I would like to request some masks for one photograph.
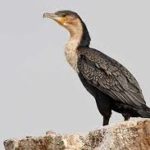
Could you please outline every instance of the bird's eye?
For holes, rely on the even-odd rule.
[[[66,14],[62,14],[61,17],[66,17],[67,15]]]

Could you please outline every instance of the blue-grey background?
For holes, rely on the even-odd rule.
[[[53,12],[62,9],[70,9],[78,12],[86,23],[92,38],[91,46],[96,48],[116,59],[128,68],[136,77],[140,84],[146,99],[148,105],[150,106],[150,96],[149,92],[150,88],[150,58],[150,10],[149,8],[150,4],[149,0],[128,0],[124,1],[116,0],[111,1],[107,0],[99,0],[95,1],[79,0],[72,1],[62,0],[58,1],[54,0],[0,0],[0,143],[0,149],[3,149],[2,141],[9,138],[20,138],[28,135],[32,135],[36,136],[44,134],[46,131],[51,130],[62,133],[85,132],[101,127],[102,122],[102,118],[99,114],[94,100],[83,87],[75,73],[67,63],[64,56],[64,46],[70,36],[64,29],[54,22],[50,20],[41,18],[44,11]],[[119,114],[114,112],[110,122],[116,122],[124,120]]]

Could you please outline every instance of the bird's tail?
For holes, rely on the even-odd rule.
[[[145,118],[150,118],[150,108],[148,107],[144,107],[146,108],[140,109],[138,111],[139,116],[140,114],[140,117]]]

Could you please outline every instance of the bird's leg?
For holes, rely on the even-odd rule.
[[[123,115],[124,119],[124,121],[128,121],[130,119],[130,115],[126,113],[121,114]]]
[[[110,124],[109,123],[110,116],[108,117],[109,116],[105,117],[107,116],[103,116],[103,126]]]
[[[102,114],[103,118],[103,126],[106,125],[110,124],[109,123],[109,120],[111,116],[111,104],[108,97],[102,93],[101,93],[100,97],[99,95],[95,98],[96,100],[97,106],[100,113]]]

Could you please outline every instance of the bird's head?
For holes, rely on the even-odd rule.
[[[44,13],[43,16],[44,18],[48,18],[52,19],[58,23],[62,26],[66,28],[68,30],[70,31],[68,32],[76,32],[77,30],[81,30],[82,26],[82,22],[81,19],[78,14],[72,11],[65,10],[63,11],[58,11],[54,13]]]
[[[91,38],[90,40],[90,38],[89,33],[85,24],[77,13],[72,11],[66,10],[62,10],[64,11],[58,11],[54,13],[44,13],[43,16],[45,18],[49,18],[55,21],[60,24],[60,25],[64,27],[70,32],[71,36],[71,37],[75,37],[76,39],[80,39],[80,46],[87,46],[85,47],[89,46]]]

